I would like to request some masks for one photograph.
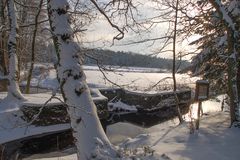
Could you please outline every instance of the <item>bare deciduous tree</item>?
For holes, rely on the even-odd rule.
[[[41,12],[43,1],[44,0],[40,0],[37,13],[35,19],[35,25],[33,33],[32,43],[31,50],[31,63],[30,68],[28,74],[26,89],[26,93],[29,94],[30,90],[30,84],[32,76],[33,68],[34,68],[35,58],[35,48],[36,38],[38,27],[38,20]]]
[[[16,99],[23,100],[24,98],[19,88],[19,82],[18,84],[19,77],[18,60],[16,52],[16,45],[17,27],[17,21],[15,11],[14,1],[12,0],[8,0],[7,3],[8,14],[9,22],[10,33],[9,34],[8,45],[9,63],[9,71],[8,78],[9,82],[8,89],[8,97],[12,97]]]

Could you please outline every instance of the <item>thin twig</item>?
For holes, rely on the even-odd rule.
[[[90,0],[98,10],[106,19],[111,26],[119,31],[119,34],[114,37],[113,40],[113,45],[114,43],[115,38],[116,40],[120,40],[124,38],[124,34],[123,30],[120,29],[117,25],[113,24],[111,20],[110,19],[106,14],[99,6],[95,0]]]

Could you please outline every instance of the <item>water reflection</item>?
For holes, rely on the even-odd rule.
[[[108,126],[107,130],[107,134],[110,140],[113,144],[115,144],[119,143],[128,138],[133,138],[140,134],[145,134],[155,132],[163,132],[165,127],[165,126],[172,127],[177,126],[179,123],[178,119],[176,117],[175,119],[159,124],[149,128],[143,128],[127,123],[119,123]],[[202,104],[203,109],[203,113],[206,113],[217,112],[221,111],[222,104],[221,103],[224,97],[225,96],[221,95],[216,98],[217,99],[213,99],[206,101],[205,100]],[[188,122],[189,121],[191,120],[191,116],[189,115],[192,115],[192,118],[197,118],[197,109],[198,105],[199,104],[195,103],[191,105],[192,111],[185,115],[184,116],[184,120]]]

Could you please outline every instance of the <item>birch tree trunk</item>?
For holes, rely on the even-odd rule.
[[[20,91],[18,82],[19,78],[18,64],[18,60],[16,52],[16,43],[17,29],[17,25],[16,18],[14,1],[12,0],[7,0],[7,4],[9,23],[10,32],[9,34],[8,45],[9,63],[9,71],[8,78],[9,82],[8,89],[8,93],[7,97],[11,97],[20,100],[24,100],[24,98]]]
[[[67,0],[48,0],[48,12],[51,30],[53,35],[53,39],[58,59],[58,63],[56,65],[58,80],[60,84],[61,90],[64,100],[68,106],[67,110],[71,120],[71,126],[73,131],[73,135],[75,139],[75,144],[77,148],[78,152],[78,160],[99,159],[112,159],[108,157],[118,157],[115,150],[107,138],[98,118],[95,105],[91,97],[89,89],[86,82],[86,77],[83,71],[81,62],[78,55],[79,49],[79,45],[74,41],[74,37],[72,29],[70,25],[70,18],[68,14],[69,5]]]

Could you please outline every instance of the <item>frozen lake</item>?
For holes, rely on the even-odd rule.
[[[166,73],[166,71],[162,71],[158,69],[146,68],[138,68],[134,67],[130,68],[115,68],[111,71],[100,71],[97,66],[84,66],[84,71],[87,77],[87,81],[90,87],[101,87],[105,86],[112,87],[121,87],[130,90],[135,91],[160,92],[164,90],[171,90],[173,82],[171,73]],[[40,73],[36,71],[31,83],[33,85],[43,87],[52,88],[56,87],[58,83],[56,79],[56,73],[54,69],[49,69],[51,70],[46,70],[46,73]],[[195,88],[195,81],[200,78],[196,77],[191,77],[186,74],[176,74],[178,88],[184,88],[188,87]],[[23,84],[25,83],[27,82],[23,82]]]
[[[148,73],[128,72],[105,72],[105,78],[104,75],[99,71],[93,71],[87,70],[85,72],[87,76],[87,82],[89,83],[98,84],[102,84],[108,86],[114,86],[113,82],[125,88],[136,91],[146,91],[144,90],[151,91],[160,91],[169,89],[172,85],[173,84],[171,76],[172,76],[171,73]],[[192,78],[188,75],[184,74],[176,74],[177,81],[179,87],[188,86],[192,87],[195,86],[195,81],[199,78]]]

